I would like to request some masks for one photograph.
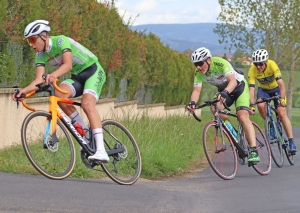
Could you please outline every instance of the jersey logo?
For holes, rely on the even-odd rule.
[[[61,38],[58,40],[58,45],[60,48],[61,43],[65,41]]]
[[[218,66],[223,67],[224,64],[223,63],[215,62],[213,63]]]
[[[266,83],[270,82],[274,80],[274,76],[269,76],[269,77],[257,79],[259,82],[263,84]]]
[[[37,57],[42,58],[44,57],[44,53],[42,52],[38,52],[36,53]]]

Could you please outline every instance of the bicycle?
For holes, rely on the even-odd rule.
[[[104,164],[100,162],[89,161],[88,156],[93,155],[96,150],[95,140],[92,133],[88,144],[76,130],[69,120],[64,112],[58,107],[58,102],[66,103],[72,105],[81,106],[81,103],[69,99],[59,98],[55,96],[55,89],[64,94],[68,93],[59,88],[56,83],[58,80],[53,84],[49,84],[41,83],[36,85],[38,89],[25,95],[21,95],[23,106],[29,110],[34,111],[27,115],[22,124],[21,131],[21,135],[22,145],[28,159],[35,169],[41,174],[50,179],[60,180],[68,177],[74,169],[76,156],[73,140],[70,136],[70,133],[82,148],[80,152],[82,162],[87,168],[96,170],[95,167],[100,165],[109,178],[115,182],[122,185],[130,185],[135,183],[138,179],[141,173],[141,167],[142,165],[140,152],[137,143],[127,128],[117,121],[109,119],[102,121],[105,148],[110,159],[109,163]],[[49,112],[43,111],[38,111],[26,104],[25,99],[41,92],[45,92],[49,93]],[[17,100],[17,108],[19,101]],[[45,75],[42,76],[45,80]]]
[[[195,107],[196,110],[208,106],[213,106],[215,110],[213,121],[207,123],[203,130],[203,146],[206,157],[213,171],[221,178],[225,180],[233,179],[236,175],[238,170],[238,162],[241,164],[245,164],[246,160],[250,153],[250,148],[246,139],[244,131],[242,126],[238,120],[238,134],[240,137],[239,141],[228,128],[223,120],[221,119],[220,114],[225,114],[237,118],[237,115],[229,112],[229,108],[223,104],[228,111],[221,110],[217,107],[217,102],[220,100],[214,99],[215,100],[206,101],[202,104]],[[271,159],[270,148],[263,131],[253,120],[252,124],[255,129],[256,137],[257,151],[260,157],[261,161],[257,163],[252,162],[248,162],[248,167],[252,166],[256,172],[262,175],[267,175],[271,170]],[[201,122],[201,119],[194,113],[192,114],[197,121]]]
[[[265,133],[269,142],[271,150],[272,156],[272,158],[274,162],[278,167],[282,167],[284,163],[284,156],[283,149],[285,153],[288,160],[291,165],[294,165],[295,162],[294,157],[289,151],[288,140],[287,136],[282,125],[282,123],[275,108],[271,106],[271,101],[273,100],[277,101],[280,100],[280,96],[276,95],[275,96],[268,98],[261,98],[261,100],[256,101],[254,104],[264,103],[264,101],[267,105],[267,116],[265,120]]]

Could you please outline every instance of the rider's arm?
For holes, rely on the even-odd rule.
[[[198,102],[202,87],[198,86],[194,86],[191,96],[190,101],[192,102],[193,100],[196,104]]]
[[[202,82],[203,82],[202,78],[202,74],[198,72],[197,68],[195,71],[194,80],[194,85],[190,100],[192,103],[192,101],[196,103],[198,102],[200,95],[202,87]]]
[[[255,87],[249,87],[250,95],[250,103],[254,103],[255,101]]]
[[[45,67],[41,65],[42,66],[37,66],[36,69],[36,73],[35,78],[28,86],[24,88],[22,92],[25,94],[26,94],[37,89],[36,85],[45,81],[43,80],[42,76],[45,72]]]
[[[231,74],[226,77],[226,78],[228,82],[228,84],[226,88],[224,90],[228,91],[228,93],[230,93],[234,90],[237,85],[237,81],[235,77],[235,74]]]
[[[62,56],[63,60],[63,64],[55,71],[51,74],[57,77],[55,78],[57,78],[67,73],[71,70],[72,70],[72,52],[70,51],[67,51],[63,52]]]
[[[282,79],[278,79],[280,80],[277,80],[278,85],[280,89],[280,97],[283,99],[287,98],[286,97],[286,91],[284,83]]]
[[[284,83],[282,79],[281,71],[280,70],[276,63],[275,62],[271,64],[271,70],[275,71],[274,72],[274,76],[280,89],[280,95],[282,99],[285,99],[286,95],[286,91]]]

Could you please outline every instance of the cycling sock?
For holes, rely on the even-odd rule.
[[[83,120],[78,111],[76,110],[75,112],[70,115],[69,116],[71,120],[75,120],[76,121],[81,125],[84,130],[88,130],[89,128]]]
[[[103,152],[105,151],[103,137],[103,132],[102,128],[95,128],[97,129],[93,129],[92,132],[94,136],[96,143],[96,150],[99,151]]]

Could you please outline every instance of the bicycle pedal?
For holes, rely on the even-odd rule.
[[[258,164],[255,162],[248,162],[248,167],[249,167],[253,166]]]

